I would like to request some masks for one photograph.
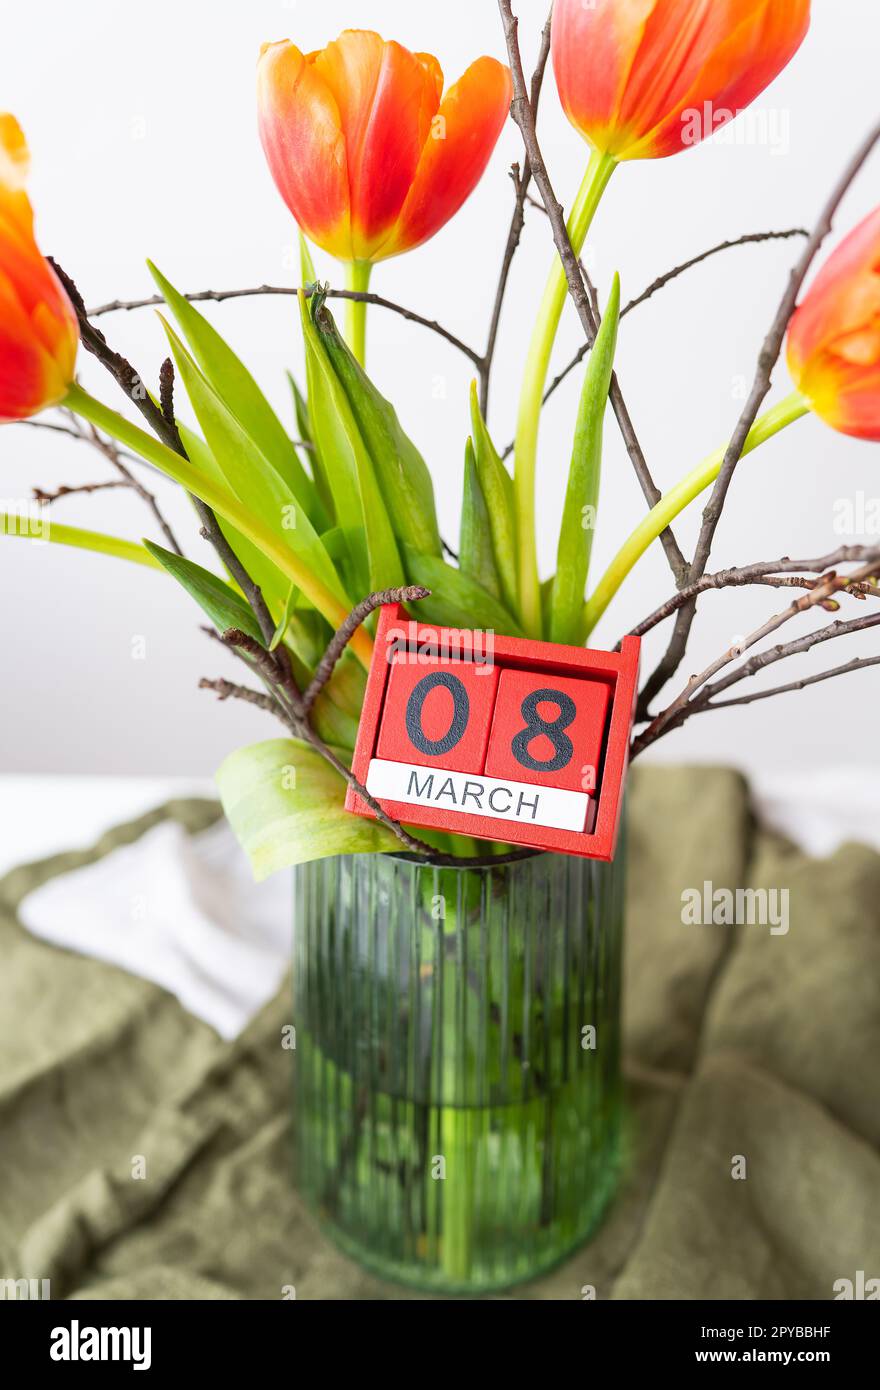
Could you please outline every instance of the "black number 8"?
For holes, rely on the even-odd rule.
[[[574,752],[572,741],[564,732],[575,720],[577,713],[575,702],[562,691],[550,689],[541,689],[531,693],[522,701],[521,712],[526,722],[524,729],[513,738],[511,746],[513,755],[522,766],[533,772],[556,772],[567,766]],[[541,734],[546,735],[554,745],[555,753],[547,760],[536,760],[528,751],[530,743]],[[554,721],[546,721],[538,714],[537,706],[545,702],[557,705],[560,713]]]
[[[459,678],[447,672],[433,672],[421,679],[413,688],[406,706],[405,719],[407,734],[412,745],[424,755],[436,757],[449,753],[461,740],[466,730],[470,712],[470,703],[466,688]],[[425,735],[422,724],[422,712],[425,700],[432,689],[443,686],[451,693],[453,702],[452,719],[447,733],[440,739],[432,740]]]

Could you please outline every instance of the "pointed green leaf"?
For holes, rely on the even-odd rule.
[[[194,359],[209,383],[281,478],[290,486],[300,504],[321,528],[326,524],[313,482],[306,473],[291,440],[251,374],[217,331],[195,307],[171,285],[151,261],[147,261],[148,267],[163,297],[176,318]]]
[[[620,301],[620,278],[615,275],[606,310],[588,361],[579,407],[557,553],[557,567],[552,593],[550,639],[557,643],[580,644],[584,639],[583,610],[596,518],[601,472],[604,419],[617,341]]]
[[[518,613],[518,587],[516,569],[517,546],[516,541],[516,516],[514,498],[513,481],[496,450],[489,434],[480,409],[476,381],[471,384],[470,403],[475,466],[488,511],[492,546],[505,604],[512,613]]]
[[[224,761],[215,776],[224,810],[236,836],[250,859],[255,879],[260,882],[279,869],[329,856],[389,851],[400,847],[397,838],[377,821],[353,815],[344,810],[345,783],[338,773],[308,745],[294,739],[276,739],[239,749]],[[341,760],[346,754],[336,749]]]
[[[304,510],[298,503],[290,487],[270,465],[205,378],[170,325],[164,323],[176,364],[212,455],[228,483],[240,498],[342,603],[349,601],[337,572]]]
[[[307,450],[316,489],[325,513],[332,523],[335,518],[335,507],[326,469],[322,460],[320,450],[314,437],[308,404],[293,376],[288,371],[287,376],[293,397],[298,438]]]
[[[402,582],[403,568],[394,534],[376,478],[371,458],[345,392],[313,321],[313,313],[320,308],[320,295],[307,302],[301,294],[300,301],[306,352],[310,419],[332,491],[337,522],[344,533],[364,593]]]
[[[291,620],[294,607],[300,592],[295,585],[291,585],[281,617],[278,622],[269,647],[273,653],[286,637]]]
[[[310,248],[306,239],[300,230],[299,235],[300,263],[301,267],[301,279],[303,286],[316,284],[317,278]]]
[[[262,635],[251,609],[242,597],[219,577],[191,561],[146,540],[145,548],[182,586],[199,605],[220,632],[233,628],[237,628],[262,643]]]
[[[379,487],[398,540],[423,553],[442,555],[431,475],[420,453],[402,428],[393,406],[377,390],[339,332],[332,315],[325,305],[316,305],[312,318],[333,369],[347,396],[354,417],[372,461]]]
[[[431,597],[418,601],[418,616],[438,625],[491,630],[503,635],[523,636],[522,631],[518,623],[500,601],[473,579],[434,556],[422,555],[408,548],[404,548],[409,582],[425,586],[432,591]]]
[[[463,495],[459,549],[459,569],[472,578],[496,598],[501,598],[500,581],[495,561],[490,532],[489,513],[476,470],[472,439],[466,442]]]

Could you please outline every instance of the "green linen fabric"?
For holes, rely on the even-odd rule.
[[[754,824],[745,782],[730,770],[637,767],[632,776],[625,1016],[626,1157],[620,1193],[594,1240],[549,1275],[501,1297],[539,1299],[638,1298],[830,1299],[838,1279],[880,1276],[880,855],[851,845],[816,862]],[[315,1225],[290,1183],[290,1053],[282,1047],[282,1029],[290,1021],[288,991],[282,991],[232,1045],[222,1041],[162,989],[119,969],[42,943],[18,925],[15,906],[38,883],[132,841],[166,815],[197,831],[220,814],[212,802],[173,803],[107,835],[92,849],[16,869],[0,883],[0,1278],[50,1278],[53,1298],[205,1299],[399,1299],[417,1296],[366,1273],[336,1250]],[[683,924],[682,891],[712,887],[789,889],[789,932],[772,934],[766,925]]]

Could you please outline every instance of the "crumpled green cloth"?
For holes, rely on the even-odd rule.
[[[880,1275],[880,855],[851,845],[817,862],[754,825],[744,780],[725,769],[638,768],[632,774],[625,1022],[627,1157],[620,1193],[596,1238],[552,1273],[504,1297],[545,1299],[634,1298],[830,1299],[838,1279]],[[64,855],[15,870],[0,885],[0,1278],[50,1278],[53,1297],[134,1299],[271,1298],[382,1298],[414,1296],[361,1270],[323,1237],[290,1182],[290,1053],[281,1046],[290,1003],[284,990],[232,1045],[223,1042],[162,989],[115,968],[44,944],[18,925],[15,906],[37,883],[133,840],[165,815],[197,830],[217,818],[214,803],[173,803],[104,837],[94,851]],[[790,931],[772,936],[768,926],[683,925],[681,892],[709,881],[715,889],[750,885],[790,889]]]

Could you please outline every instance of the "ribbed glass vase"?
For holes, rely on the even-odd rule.
[[[547,1269],[587,1239],[615,1188],[619,1123],[620,986],[625,855],[621,847],[612,866],[566,856],[534,854],[476,868],[433,867],[399,855],[362,855],[317,861],[296,869],[294,978],[296,1182],[332,1239],[361,1263],[387,1278],[439,1292],[470,1294],[503,1288]]]

